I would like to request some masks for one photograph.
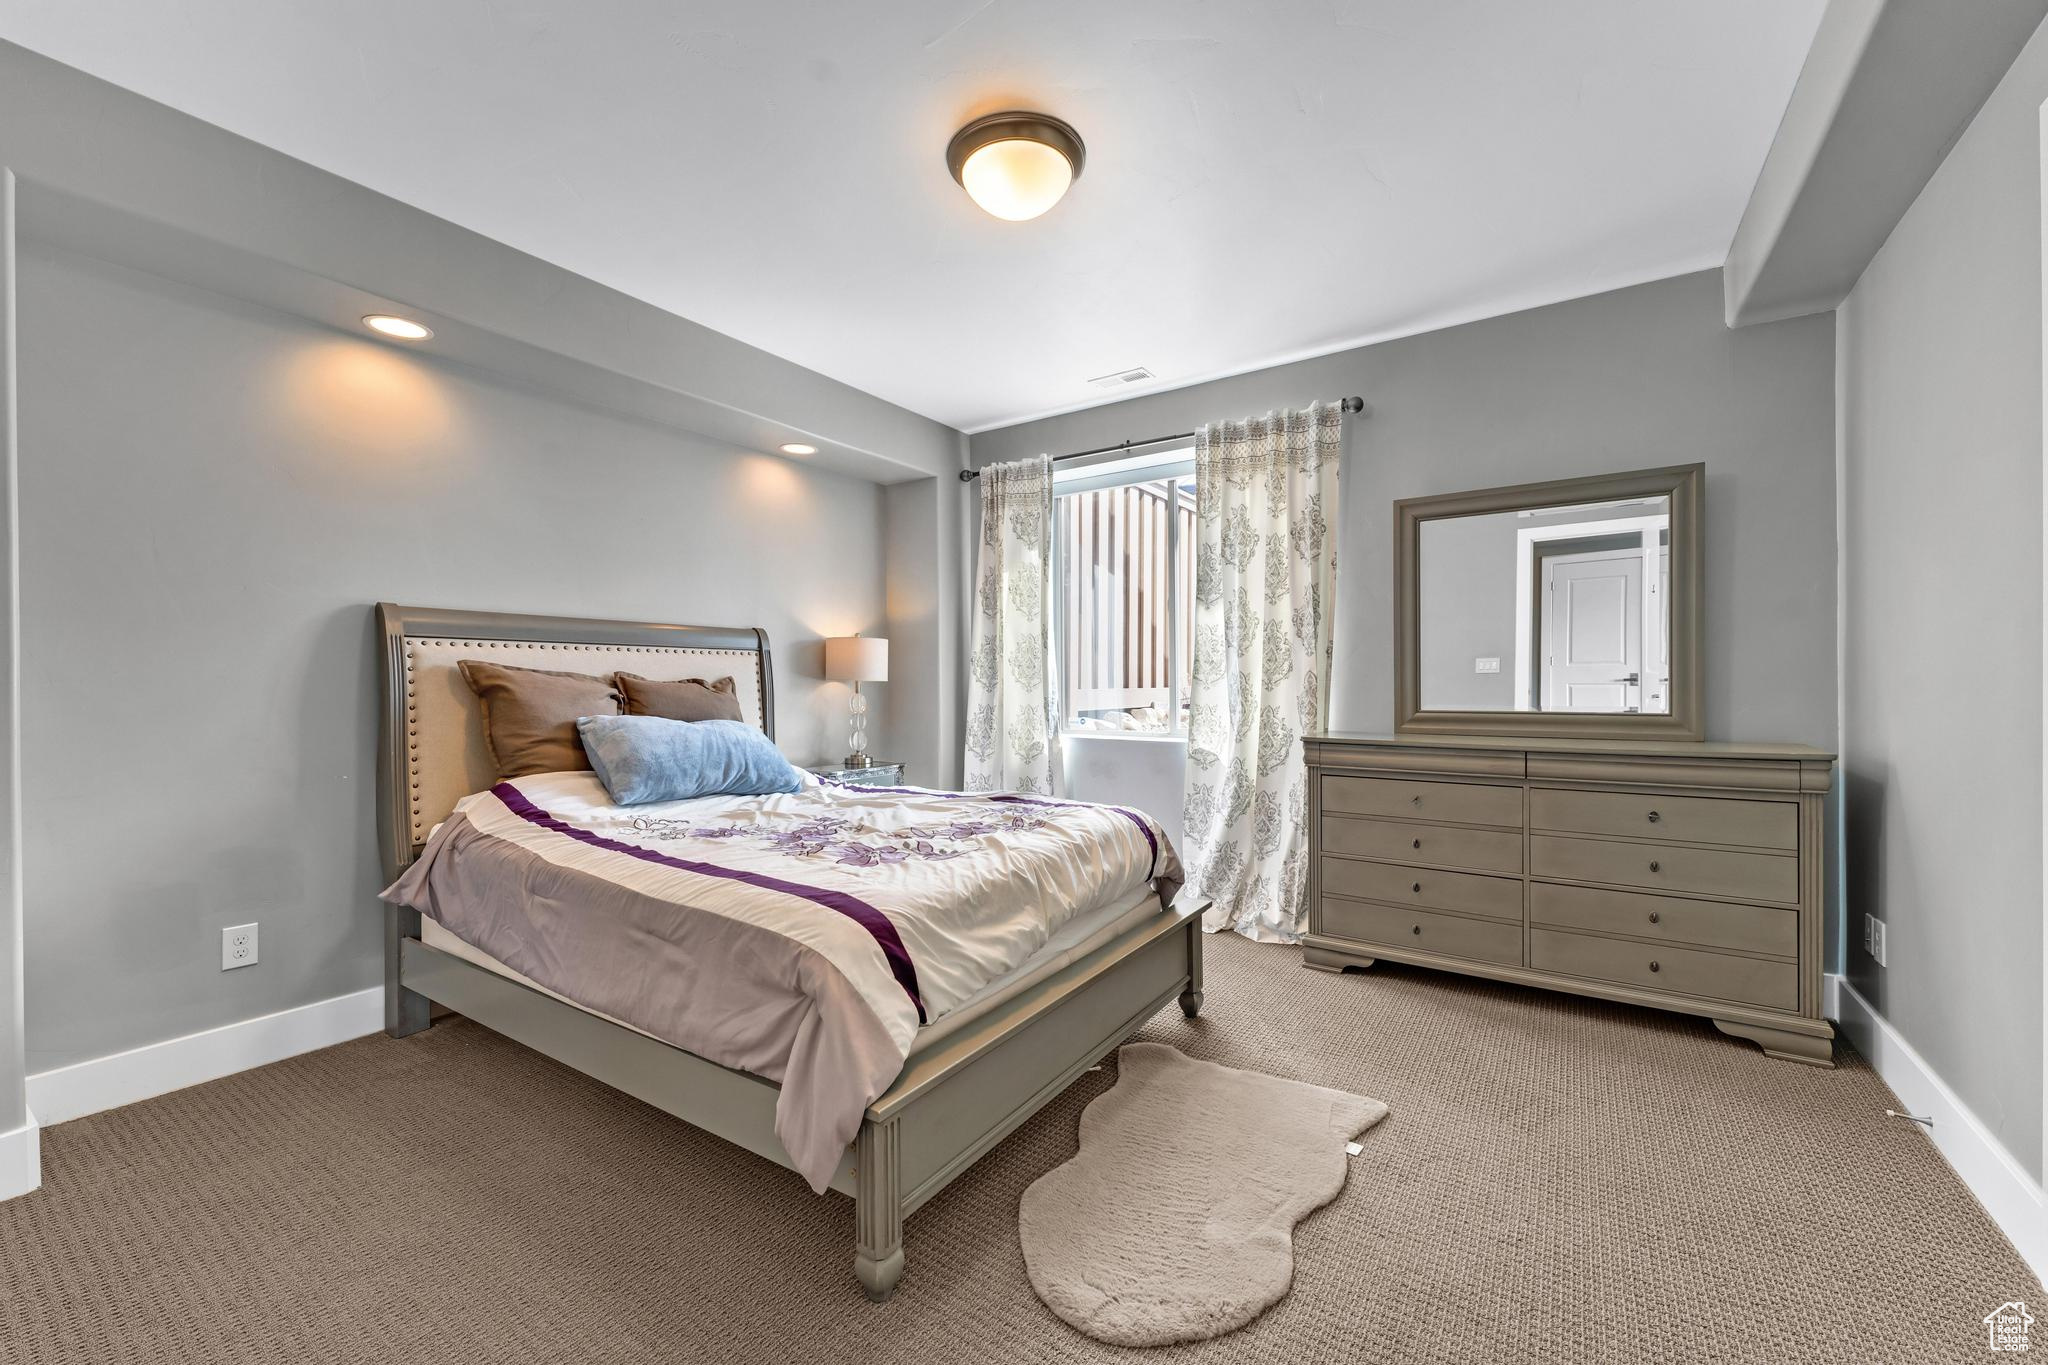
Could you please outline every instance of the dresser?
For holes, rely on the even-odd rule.
[[[1332,971],[1385,959],[1707,1017],[1725,1033],[1755,1041],[1772,1057],[1832,1066],[1833,1025],[1820,1012],[1824,859],[1822,810],[1834,758],[1824,751],[1793,745],[1327,733],[1304,738],[1309,781],[1309,925],[1303,944],[1306,966]]]

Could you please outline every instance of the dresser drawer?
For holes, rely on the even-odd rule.
[[[1522,823],[1522,789],[1518,787],[1342,776],[1330,776],[1323,778],[1322,801],[1324,811],[1373,816],[1391,816],[1442,822],[1520,827]]]
[[[1529,892],[1530,922],[1534,925],[1625,935],[1732,950],[1796,956],[1798,949],[1798,912],[1794,910],[1690,900],[1673,897],[1532,882]]]
[[[1517,923],[1484,920],[1327,897],[1321,903],[1322,928],[1324,935],[1489,963],[1520,964],[1522,960],[1522,927]]]
[[[1530,829],[1648,838],[1674,842],[1697,842],[1795,851],[1798,844],[1797,805],[1790,802],[1684,797],[1665,795],[1534,788],[1529,793]]]
[[[1798,1008],[1797,967],[1793,964],[1674,946],[1637,943],[1627,940],[1534,928],[1530,937],[1531,966],[1537,970],[1716,1000],[1739,1002],[1788,1011]]]
[[[1797,904],[1799,891],[1798,862],[1795,856],[1715,850],[1679,845],[1664,845],[1542,835],[1530,836],[1530,870],[1535,876],[1624,885],[1669,892],[1722,896]]]
[[[1324,856],[1321,865],[1322,893],[1489,916],[1518,921],[1522,920],[1523,886],[1522,880],[1362,861]]]
[[[1423,864],[1519,875],[1523,866],[1523,839],[1519,833],[1459,826],[1415,824],[1325,814],[1321,827],[1320,847],[1323,852],[1368,857],[1393,862]]]

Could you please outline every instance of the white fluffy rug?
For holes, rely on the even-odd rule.
[[[1055,1314],[1090,1337],[1120,1346],[1149,1346],[1214,1337],[1249,1323],[1289,1290],[1293,1266],[1291,1231],[1298,1221],[1339,1194],[1347,1175],[1346,1143],[1385,1117],[1388,1107],[1377,1100],[1188,1058],[1169,1046],[1139,1042],[1120,1049],[1118,1083],[1087,1106],[1080,1123],[1080,1151],[1027,1188],[1020,1208],[1020,1237],[1032,1287]]]

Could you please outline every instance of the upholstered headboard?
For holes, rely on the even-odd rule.
[[[456,668],[461,659],[477,659],[517,666],[602,675],[622,671],[657,680],[733,677],[744,718],[773,737],[773,689],[769,642],[760,629],[685,626],[413,608],[384,603],[377,608],[382,640],[382,716],[379,753],[379,831],[387,878],[393,878],[416,857],[428,834],[462,797],[490,786],[496,778],[485,739],[480,707]]]

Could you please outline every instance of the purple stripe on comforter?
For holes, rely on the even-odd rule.
[[[382,897],[393,903],[411,906],[540,986],[719,1064],[779,1083],[774,1128],[794,1167],[818,1193],[828,1187],[869,1105],[902,1069],[903,1053],[858,991],[824,955],[768,927],[682,907],[589,871],[557,865],[540,853],[484,832],[459,813],[441,824],[420,857]]]
[[[1128,819],[1136,825],[1145,838],[1151,857],[1151,875],[1156,876],[1159,870],[1159,841],[1153,830],[1150,820],[1136,811],[1124,807],[1108,806],[1107,808]],[[991,801],[1056,808],[1086,805],[1090,803],[1069,802],[1010,793],[987,795]]]
[[[896,978],[915,1005],[920,1025],[928,1020],[918,988],[916,970],[896,928],[879,909],[849,894],[696,860],[684,859],[600,835],[562,822],[534,804],[515,786],[502,782],[491,790],[507,808],[528,822],[590,845],[689,873],[737,881],[804,899],[853,919],[875,939]]]

